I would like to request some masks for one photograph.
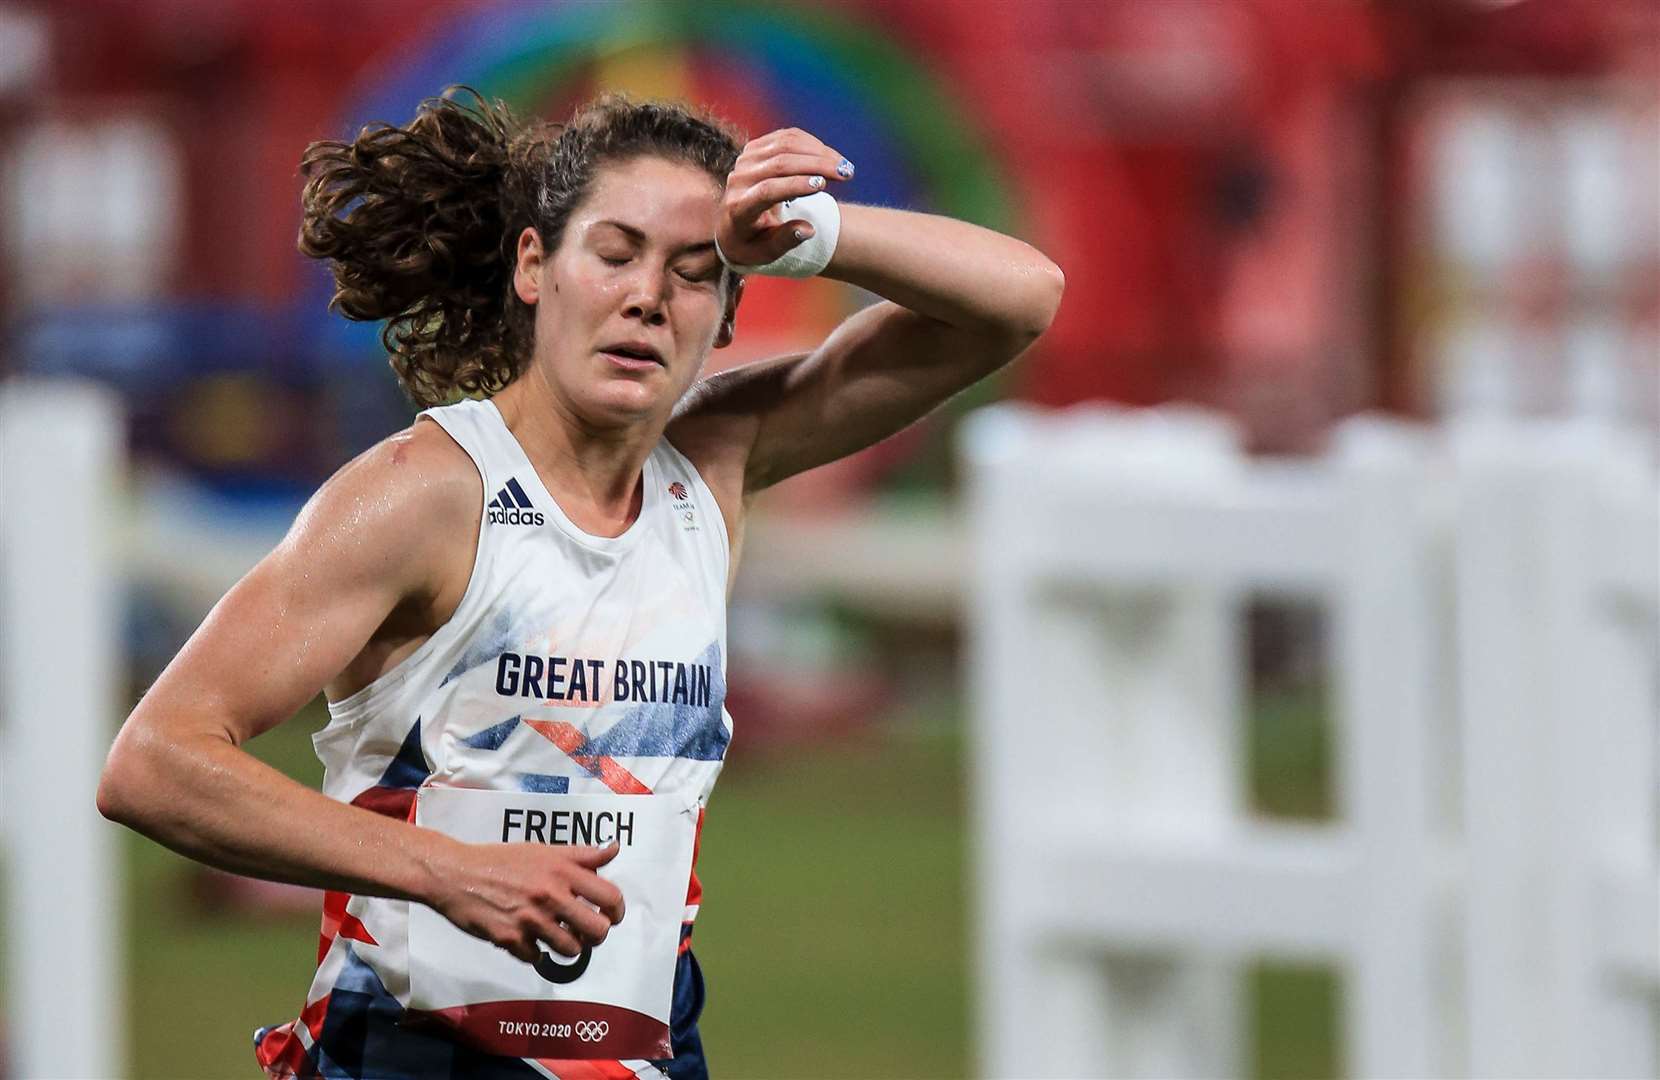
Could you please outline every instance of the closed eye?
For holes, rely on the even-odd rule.
[[[682,278],[690,282],[708,282],[717,278],[720,271],[720,263],[716,263],[706,266],[692,266],[679,269],[678,272]]]

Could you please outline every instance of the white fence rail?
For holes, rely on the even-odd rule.
[[[1365,420],[1341,429],[1328,459],[1294,468],[1247,463],[1222,423],[1199,416],[1038,415],[1005,408],[979,416],[967,436],[975,559],[970,690],[974,702],[981,1070],[992,1076],[1234,1076],[1245,1070],[1239,961],[1254,954],[1322,958],[1342,970],[1347,1071],[1356,1076],[1647,1075],[1655,1069],[1660,900],[1655,756],[1660,678],[1655,642],[1660,487],[1644,452],[1592,434],[1517,428],[1461,431],[1446,448],[1412,432]],[[1330,612],[1337,818],[1331,825],[1262,822],[1246,813],[1240,602],[1263,593],[1320,598]]]
[[[119,652],[117,588],[118,560],[110,515],[124,462],[123,420],[113,394],[91,384],[19,381],[0,386],[0,777],[0,874],[4,879],[6,1047],[0,1074],[21,1078],[122,1076],[124,1070],[126,953],[120,915],[122,904],[116,835],[95,809],[95,793],[118,704]]]

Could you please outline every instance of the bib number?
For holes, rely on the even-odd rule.
[[[430,787],[417,792],[415,823],[471,843],[537,843],[602,846],[616,840],[620,853],[598,872],[624,893],[627,918],[611,928],[605,941],[570,960],[544,951],[535,964],[524,963],[502,949],[462,931],[426,905],[411,903],[409,924],[410,1020],[436,1023],[483,1052],[514,1057],[570,1059],[664,1058],[670,1056],[669,1023],[674,975],[697,817],[696,802],[683,795],[573,795]]]

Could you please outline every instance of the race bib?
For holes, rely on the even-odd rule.
[[[696,829],[696,801],[685,795],[573,795],[430,787],[417,793],[415,822],[467,842],[519,842],[603,846],[617,840],[620,853],[597,872],[622,890],[626,906],[624,921],[612,927],[604,943],[570,959],[546,950],[535,966],[461,930],[425,904],[409,905],[410,1011],[483,1052],[514,1057],[569,1059],[666,1058],[671,1056],[669,1023],[675,967]]]

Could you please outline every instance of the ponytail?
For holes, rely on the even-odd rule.
[[[504,106],[477,97],[467,104],[448,95],[425,101],[407,128],[373,123],[352,142],[321,141],[308,146],[300,166],[305,182],[299,250],[310,257],[331,260],[335,283],[330,308],[355,321],[387,321],[381,335],[395,373],[417,405],[436,405],[460,393],[495,393],[517,374],[514,326],[529,320],[509,316],[509,304],[524,306],[511,291],[512,256],[504,188],[517,126]],[[538,132],[531,128],[518,137],[520,153]]]

